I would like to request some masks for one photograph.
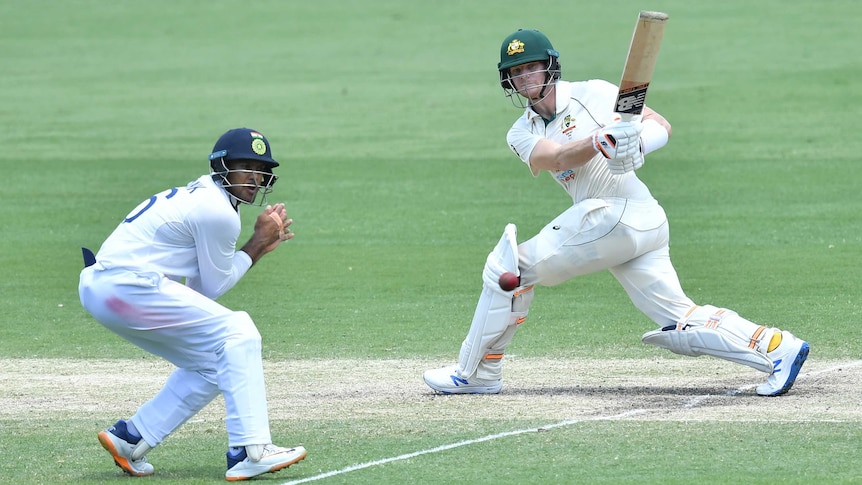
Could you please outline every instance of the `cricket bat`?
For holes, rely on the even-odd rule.
[[[629,121],[635,116],[642,114],[649,85],[652,77],[665,27],[668,17],[666,13],[651,11],[640,11],[635,27],[624,67],[614,111],[620,114],[623,121]]]

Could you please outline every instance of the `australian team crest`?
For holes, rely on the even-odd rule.
[[[510,56],[520,53],[523,53],[525,44],[521,41],[517,39],[513,39],[508,45],[507,50],[507,54]]]
[[[562,133],[567,135],[571,138],[570,132],[576,128],[576,122],[575,118],[570,115],[566,115],[563,121],[562,129]]]

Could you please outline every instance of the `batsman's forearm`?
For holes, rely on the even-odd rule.
[[[597,150],[593,145],[591,137],[562,145],[548,139],[543,139],[536,145],[530,158],[530,164],[534,169],[539,170],[559,171],[576,168],[584,165],[591,161],[597,154]]]
[[[562,146],[560,155],[561,162],[567,168],[575,168],[588,164],[599,153],[593,142],[591,136]]]

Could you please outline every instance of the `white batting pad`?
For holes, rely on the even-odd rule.
[[[505,272],[519,273],[516,235],[518,230],[514,224],[507,224],[501,238],[492,252],[488,255],[483,273],[483,288],[473,318],[469,332],[462,345],[459,357],[459,369],[463,377],[470,377],[474,372],[494,341],[504,334],[511,320],[513,292],[506,292],[501,289],[498,282],[500,275]]]
[[[519,276],[518,260],[517,229],[515,225],[510,223],[506,225],[503,235],[492,252],[488,255],[483,273],[484,282],[488,285],[499,288],[499,279],[502,274],[506,272],[511,272]]]
[[[489,349],[491,343],[498,339],[506,330],[509,325],[512,301],[512,297],[500,290],[498,284],[496,290],[490,285],[485,283],[475,311],[470,330],[462,344],[459,356],[459,370],[465,378],[473,374]]]
[[[656,330],[645,333],[641,338],[644,343],[657,346],[671,351],[678,354],[696,357],[702,355],[708,355],[745,365],[766,373],[772,373],[773,367],[771,360],[764,355],[738,341],[737,337],[724,333],[720,326],[716,329],[701,327],[695,327],[684,330]]]

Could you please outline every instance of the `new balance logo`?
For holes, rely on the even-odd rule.
[[[460,385],[469,385],[468,381],[455,375],[450,375],[450,377],[454,385],[457,387]]]
[[[779,367],[782,362],[782,359],[778,359],[773,362],[773,373],[777,373],[782,371],[781,370]]]

